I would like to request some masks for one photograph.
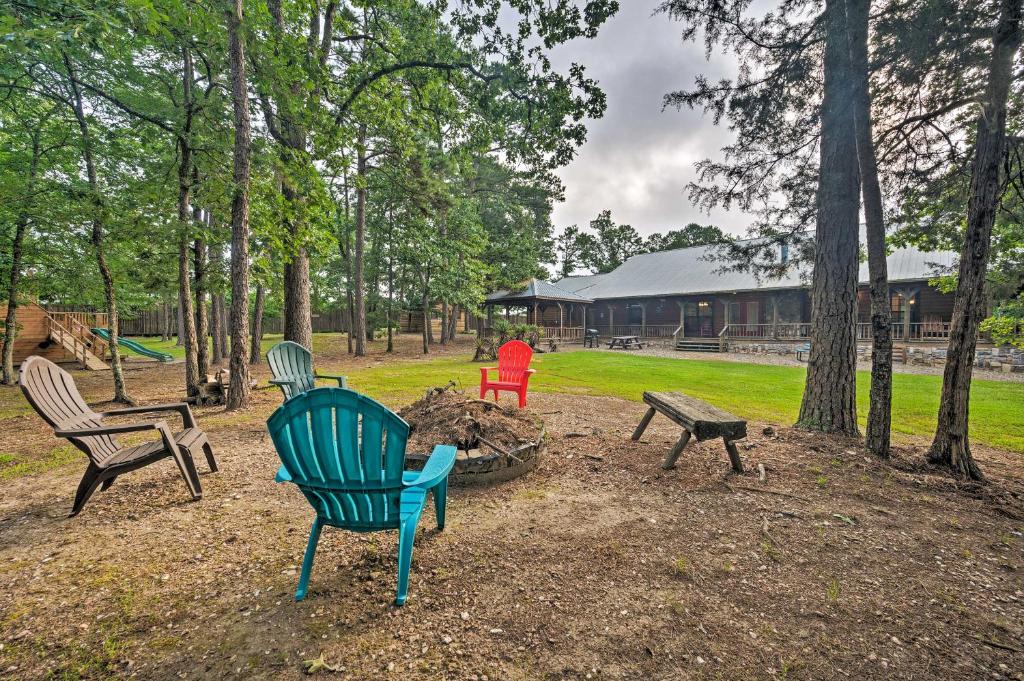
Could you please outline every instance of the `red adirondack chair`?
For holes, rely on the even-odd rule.
[[[527,343],[517,340],[512,340],[501,346],[498,351],[498,367],[481,367],[481,375],[480,398],[484,399],[488,390],[492,389],[497,402],[499,391],[516,392],[519,397],[518,405],[522,409],[526,404],[527,387],[530,376],[536,371],[528,368],[532,357],[533,351]],[[487,372],[496,370],[498,374],[497,380],[491,380]]]

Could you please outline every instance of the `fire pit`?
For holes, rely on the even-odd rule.
[[[423,398],[398,412],[412,427],[406,460],[414,467],[421,467],[435,444],[449,444],[458,447],[458,456],[448,480],[454,485],[493,484],[519,477],[536,467],[544,436],[544,425],[527,412],[511,407],[468,397],[451,383],[446,386],[431,389]]]

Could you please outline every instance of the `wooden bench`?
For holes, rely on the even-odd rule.
[[[743,466],[734,441],[747,437],[746,421],[710,404],[678,392],[644,392],[643,401],[650,406],[632,436],[632,440],[638,441],[656,413],[660,412],[683,428],[682,435],[663,462],[663,469],[671,469],[689,441],[694,436],[698,442],[722,437],[734,471],[743,474]]]

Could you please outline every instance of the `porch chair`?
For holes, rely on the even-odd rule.
[[[321,374],[314,372],[311,352],[301,345],[290,341],[283,341],[273,346],[267,353],[267,358],[273,377],[269,382],[280,387],[284,400],[314,388],[316,378],[336,380],[340,388],[347,388],[347,380],[345,376]]]
[[[498,351],[498,367],[481,367],[480,399],[484,399],[488,390],[492,390],[496,402],[500,391],[515,392],[518,396],[518,403],[519,409],[525,407],[529,377],[536,371],[528,368],[532,357],[533,351],[527,343],[517,340],[512,340],[501,346]],[[498,371],[497,380],[490,380],[489,371]]]
[[[193,454],[203,451],[211,471],[216,472],[218,467],[206,434],[198,427],[187,403],[180,403],[122,408],[100,413],[94,412],[84,401],[68,373],[47,359],[32,355],[21,364],[19,375],[20,387],[27,400],[35,410],[54,430],[54,435],[67,439],[88,457],[89,464],[78,488],[70,517],[77,515],[99,485],[105,492],[120,475],[169,457],[173,458],[194,501],[202,497],[202,491],[193,459]],[[174,434],[165,420],[152,420],[126,424],[106,425],[103,421],[106,416],[178,411],[183,421],[183,431]],[[161,439],[130,447],[123,447],[116,439],[117,434],[157,430]]]
[[[375,400],[350,390],[330,387],[310,390],[285,401],[267,420],[268,429],[282,464],[275,481],[295,483],[316,511],[306,550],[295,599],[300,602],[306,595],[314,556],[322,528],[326,525],[359,532],[399,529],[398,583],[395,603],[402,606],[406,602],[414,535],[428,492],[433,491],[438,530],[444,529],[448,474],[456,459],[456,447],[437,445],[421,471],[404,471],[409,424]]]

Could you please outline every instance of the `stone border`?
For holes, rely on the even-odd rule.
[[[492,451],[487,455],[457,459],[449,477],[449,484],[461,486],[490,485],[508,481],[521,476],[536,468],[544,443],[545,431],[543,428],[536,443],[526,443],[512,450],[509,457]],[[407,460],[418,468],[423,466],[428,456],[424,454],[407,454]]]

